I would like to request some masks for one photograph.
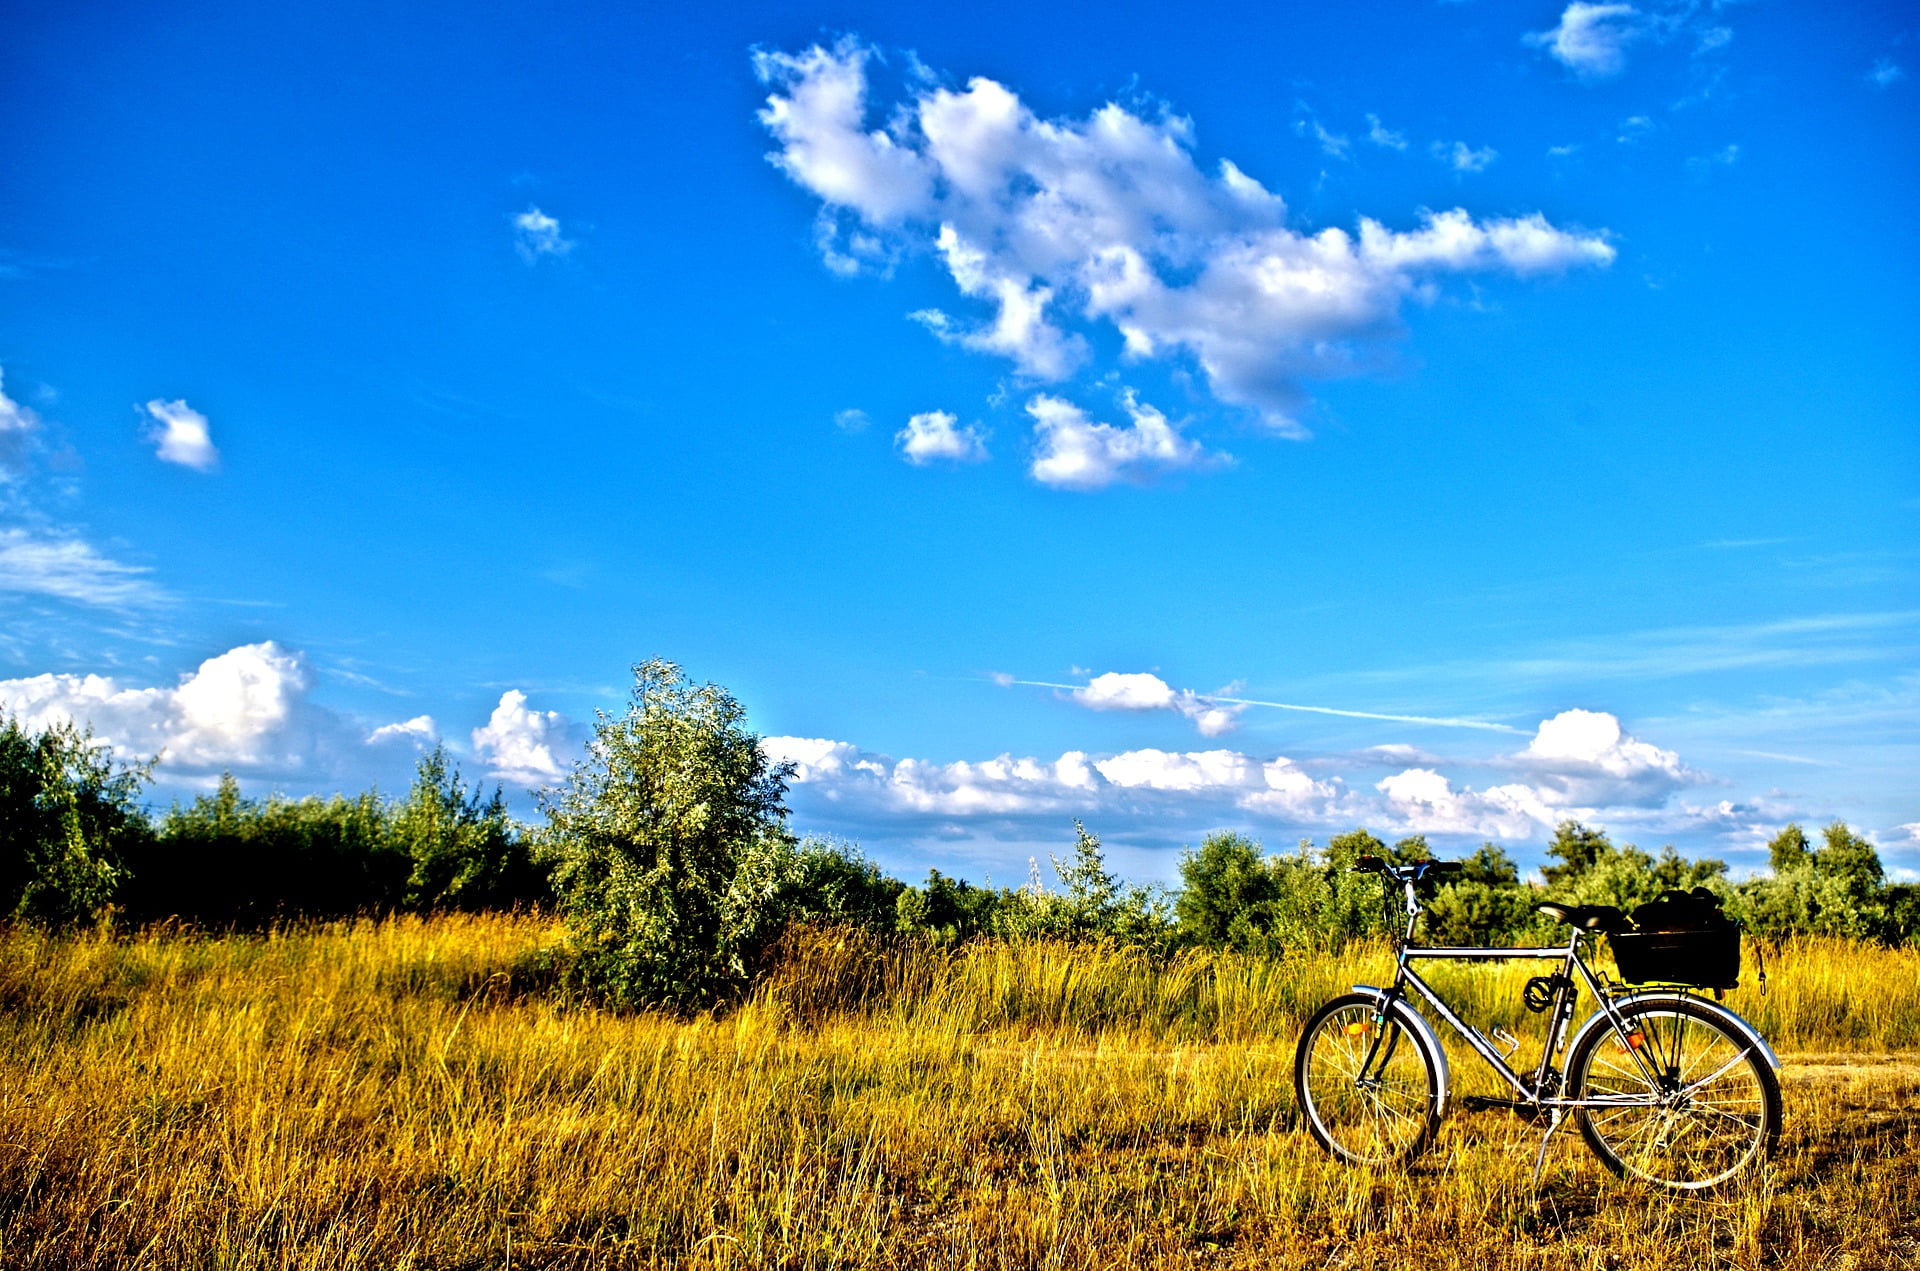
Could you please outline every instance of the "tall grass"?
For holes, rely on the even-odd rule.
[[[1291,1048],[1303,1014],[1348,983],[1391,973],[1385,949],[1272,961],[1195,953],[1161,964],[1121,950],[1038,944],[897,945],[843,933],[797,935],[756,996],[720,1018],[613,1015],[529,987],[530,956],[559,935],[542,919],[489,917],[352,923],[220,939],[167,931],[58,938],[23,929],[0,934],[0,1265],[64,1267],[606,1266],[791,1267],[1423,1266],[1766,1266],[1897,1265],[1916,1256],[1920,1055],[1888,1059],[1920,1035],[1920,968],[1913,953],[1830,942],[1783,945],[1769,960],[1770,994],[1731,997],[1786,1052],[1820,1052],[1820,1066],[1788,1067],[1788,1135],[1780,1161],[1752,1186],[1719,1200],[1669,1200],[1618,1183],[1563,1134],[1537,1204],[1528,1179],[1537,1134],[1502,1114],[1462,1115],[1417,1169],[1379,1174],[1334,1166],[1292,1127]],[[1519,1032],[1518,986],[1537,966],[1461,968],[1446,984]]]

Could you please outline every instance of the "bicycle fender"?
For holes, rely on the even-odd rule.
[[[1782,1065],[1768,1043],[1748,1021],[1722,1004],[1691,995],[1659,990],[1650,990],[1626,995],[1614,999],[1615,1008],[1623,1010],[1632,1005],[1644,1003],[1669,1004],[1684,1002],[1709,1010],[1763,1057],[1774,1072],[1778,1073]],[[1609,1018],[1604,1009],[1596,1009],[1575,1031],[1567,1041],[1565,1053],[1571,1056],[1590,1032],[1609,1026]]]
[[[1403,997],[1393,1002],[1394,1016],[1419,1037],[1434,1058],[1437,1069],[1440,1116],[1444,1117],[1449,1109],[1451,1092],[1449,1063],[1446,1052],[1433,1028],[1423,1015]],[[1371,985],[1355,984],[1350,987],[1357,993],[1383,1003],[1389,994],[1387,989]]]

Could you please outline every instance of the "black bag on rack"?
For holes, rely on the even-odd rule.
[[[1622,981],[1629,983],[1664,983],[1726,990],[1737,986],[1740,968],[1739,926],[1723,914],[1719,899],[1702,886],[1689,891],[1667,890],[1656,900],[1640,906],[1632,912],[1633,930],[1610,933],[1609,940]]]

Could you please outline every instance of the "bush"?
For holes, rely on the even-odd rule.
[[[544,801],[548,824],[538,832],[537,847],[549,864],[556,898],[570,925],[579,971],[589,985],[616,1005],[658,1004],[693,1010],[719,1001],[746,985],[760,950],[777,934],[777,900],[789,883],[793,841],[785,827],[784,796],[791,766],[771,764],[744,722],[744,709],[723,687],[691,684],[676,664],[658,659],[634,668],[635,682],[625,716],[601,717],[588,754],[563,788]]]
[[[469,911],[510,908],[521,903],[538,903],[551,897],[546,880],[534,865],[527,846],[507,812],[503,796],[497,784],[491,797],[484,800],[477,786],[470,791],[440,745],[420,759],[408,798],[390,811],[390,832],[396,846],[411,862],[404,903],[413,910],[453,909]]]
[[[132,875],[125,893],[131,915],[143,919],[178,917],[216,924],[255,926],[290,917],[332,917],[391,911],[403,903],[412,866],[406,852],[391,839],[388,807],[373,790],[349,797],[290,799],[276,794],[259,801],[242,795],[233,774],[224,774],[215,792],[184,807],[176,804],[163,816],[156,837],[128,859]]]
[[[148,825],[135,799],[148,774],[148,766],[119,764],[106,747],[70,723],[56,724],[39,734],[31,733],[10,716],[0,719],[0,915],[64,924],[85,920],[102,912],[113,900],[126,871],[124,859],[148,835]]]

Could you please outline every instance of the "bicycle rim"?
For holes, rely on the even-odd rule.
[[[1434,1067],[1416,1035],[1395,1017],[1379,1018],[1377,1002],[1359,997],[1337,1000],[1322,1009],[1303,1036],[1295,1061],[1296,1094],[1316,1140],[1333,1155],[1355,1164],[1382,1165],[1412,1157],[1423,1148],[1437,1125],[1438,1081]]]
[[[1588,1146],[1615,1172],[1675,1190],[1707,1190],[1731,1181],[1766,1157],[1776,1142],[1781,1114],[1777,1080],[1763,1058],[1747,1042],[1704,1009],[1683,1003],[1647,1004],[1625,1011],[1626,1039],[1610,1028],[1595,1033],[1571,1065],[1574,1089],[1586,1098],[1618,1098],[1620,1106],[1582,1109],[1577,1119]]]

